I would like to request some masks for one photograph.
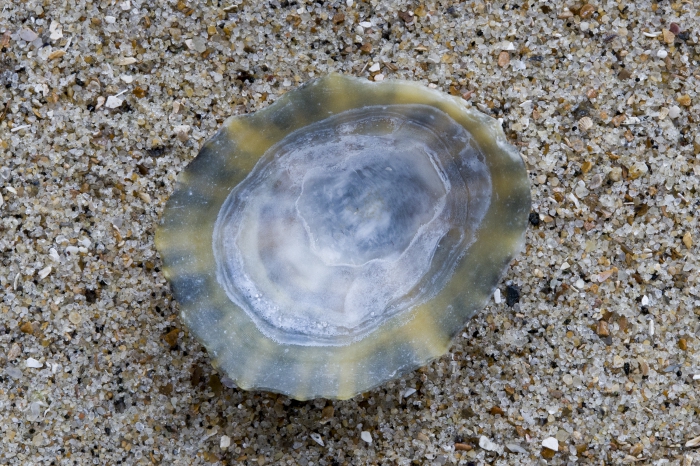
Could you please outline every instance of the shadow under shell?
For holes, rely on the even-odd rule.
[[[156,245],[179,307],[182,321],[209,352],[213,365],[244,389],[265,389],[302,400],[320,397],[346,399],[414,369],[447,352],[451,339],[461,332],[467,320],[484,306],[509,262],[522,247],[530,206],[529,184],[523,162],[495,120],[465,106],[465,101],[413,83],[398,80],[379,83],[332,74],[283,95],[272,105],[256,113],[229,118],[181,174],[156,233]]]

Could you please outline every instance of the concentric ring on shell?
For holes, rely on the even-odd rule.
[[[165,211],[156,239],[168,279],[180,304],[182,319],[209,351],[215,365],[243,388],[260,388],[284,393],[298,399],[318,397],[347,398],[428,362],[446,351],[451,339],[484,304],[511,258],[521,248],[529,209],[529,188],[523,162],[506,141],[496,121],[465,107],[461,100],[404,81],[375,83],[332,74],[282,96],[275,104],[255,114],[230,118],[183,173]]]

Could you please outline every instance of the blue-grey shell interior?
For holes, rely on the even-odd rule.
[[[393,81],[375,83],[333,74],[311,82],[281,97],[272,106],[250,115],[229,118],[182,174],[163,214],[155,241],[186,325],[208,350],[214,365],[244,389],[259,388],[283,393],[297,399],[352,397],[446,353],[451,339],[474,313],[483,307],[512,257],[522,248],[530,203],[528,177],[519,154],[507,144],[499,124],[491,118],[465,107],[460,100],[409,82]]]

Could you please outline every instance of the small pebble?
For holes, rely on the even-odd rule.
[[[594,190],[599,188],[602,186],[603,182],[603,178],[601,174],[596,174],[591,177],[590,183],[589,181],[588,187],[590,190]]]
[[[57,22],[56,21],[52,21],[49,28],[50,34],[50,40],[55,41],[63,37],[62,29],[61,25]]]
[[[579,11],[579,15],[582,19],[586,19],[591,17],[595,11],[595,7],[593,5],[589,4],[584,4]]]
[[[542,442],[542,446],[555,452],[559,450],[559,443],[557,439],[553,437],[546,437]]]
[[[520,301],[520,290],[517,286],[509,285],[506,288],[506,294],[505,298],[507,306],[512,308],[516,304]]]
[[[75,311],[71,311],[69,314],[68,319],[71,323],[75,325],[79,325],[82,321],[82,317],[79,313]]]
[[[676,99],[679,104],[687,107],[691,105],[691,99],[688,93],[680,96]]]
[[[681,110],[679,106],[673,105],[668,110],[668,116],[671,118],[676,118],[681,115],[680,114]]]
[[[367,443],[367,444],[371,445],[373,442],[372,436],[370,432],[366,431],[362,431],[361,434],[361,439]]]
[[[500,289],[497,288],[495,291],[493,296],[495,304],[499,304],[502,302]]]
[[[509,443],[504,446],[512,453],[521,454],[528,454],[528,451],[524,448],[517,444]]]
[[[105,106],[106,107],[112,109],[122,106],[123,100],[115,96],[109,96],[106,101]]]
[[[510,55],[507,51],[503,51],[499,53],[497,62],[499,67],[503,68],[507,67],[510,62]]]
[[[662,30],[662,34],[664,41],[668,44],[672,44],[675,40],[675,34],[669,30],[668,29],[664,29]]]
[[[664,59],[668,56],[668,52],[664,49],[659,49],[656,54],[658,58]]]
[[[685,445],[686,448],[694,448],[700,446],[700,436],[698,436],[686,442]]]
[[[310,435],[311,439],[322,447],[326,446],[325,445],[323,440],[320,434],[316,433],[311,433]],[[371,443],[371,436],[370,438],[370,442],[367,443]]]
[[[38,36],[35,32],[30,29],[26,28],[25,28],[20,31],[19,35],[20,39],[21,39],[27,42],[32,42],[38,38]]]
[[[12,361],[16,359],[21,353],[21,348],[19,344],[17,343],[13,343],[11,348],[7,355],[7,360]]]
[[[115,65],[123,66],[127,66],[136,63],[136,58],[130,57],[123,57],[121,58],[117,58],[114,62]]]
[[[495,451],[498,449],[498,445],[485,436],[481,436],[479,440],[479,447],[480,447],[485,450],[490,451]]]
[[[13,366],[10,366],[6,367],[5,372],[9,377],[13,379],[17,379],[21,378],[22,374],[21,370],[17,367]]]
[[[616,182],[621,180],[622,170],[620,167],[614,167],[609,171],[609,176],[610,180]]]
[[[692,237],[690,231],[687,231],[684,235],[682,240],[684,245],[689,249],[691,249],[693,245],[693,242]]]
[[[31,357],[27,359],[26,363],[27,367],[34,368],[39,368],[43,367],[43,363]]]
[[[51,272],[52,271],[52,267],[50,266],[46,266],[45,268],[41,269],[38,273],[39,278],[42,279],[46,278]]]
[[[222,450],[226,450],[231,444],[231,439],[229,436],[225,435],[223,435],[220,440],[220,447]]]

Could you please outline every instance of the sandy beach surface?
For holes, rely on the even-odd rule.
[[[223,464],[346,465],[700,464],[700,291],[698,263],[700,188],[700,16],[697,1],[479,1],[279,1],[3,0],[0,9],[0,465],[178,465]],[[529,172],[533,204],[526,248],[513,262],[485,310],[467,324],[448,354],[422,369],[347,401],[295,401],[271,393],[239,391],[214,371],[204,348],[183,329],[154,244],[154,230],[178,175],[228,116],[260,110],[297,85],[333,71],[374,80],[409,79],[463,98],[469,105],[500,120],[510,142],[519,149]]]

